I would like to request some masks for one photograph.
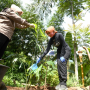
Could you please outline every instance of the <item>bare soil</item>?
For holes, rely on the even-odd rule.
[[[28,89],[17,87],[13,87],[7,86],[7,90],[56,90],[55,87],[46,86],[48,87],[44,86],[40,86],[42,87],[37,86],[33,86],[28,88]],[[85,88],[75,87],[70,87],[66,90],[90,90],[90,89],[88,89],[84,87]]]
[[[25,87],[17,87],[5,86],[6,85],[2,82],[1,84],[0,82],[0,90],[56,90],[55,87],[47,86],[30,86],[23,88]],[[68,89],[66,90],[90,90],[90,86],[86,87],[68,87]]]

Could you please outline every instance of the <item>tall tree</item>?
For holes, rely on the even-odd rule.
[[[54,26],[56,30],[64,35],[64,32],[62,27],[61,26],[63,21],[63,17],[59,15],[58,11],[57,13],[54,14],[49,22],[47,26]]]
[[[19,1],[15,0],[2,0],[4,1],[0,0],[0,11],[5,8],[8,8],[12,5],[10,4],[15,4],[19,6],[20,6],[20,1],[18,0]]]
[[[72,18],[72,24],[73,24],[73,27],[74,27],[76,21],[76,19],[74,18],[74,16],[78,16],[78,15],[81,12],[82,9],[84,9],[83,3],[85,2],[85,0],[60,0],[58,4],[58,9],[60,12],[63,12],[63,15],[66,15]],[[77,56],[76,57],[77,43],[76,43],[76,38],[74,37],[74,60],[75,60],[75,75],[76,75],[76,77],[78,79],[78,65],[77,65]],[[76,34],[75,30],[74,30],[74,34]],[[61,13],[62,14],[62,13]],[[73,28],[74,29],[74,28]]]
[[[70,46],[71,49],[71,53],[70,58],[72,61],[73,55],[73,45],[72,38],[72,34],[69,32],[67,32],[65,38],[66,43]],[[69,72],[70,69],[69,59],[67,62],[67,69]],[[69,80],[69,73],[68,71],[67,73],[67,77]]]

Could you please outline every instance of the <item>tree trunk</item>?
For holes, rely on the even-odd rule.
[[[76,34],[76,33],[74,29],[73,27],[73,30],[75,34],[74,39],[74,55],[75,67],[75,74],[77,81],[78,79],[78,66],[76,53],[77,47],[76,40],[76,36],[75,38]],[[73,16],[74,18],[73,13],[73,0],[70,0],[71,4],[72,12],[72,22],[74,28],[75,25],[74,21]]]
[[[77,61],[76,50],[77,46],[75,42],[74,45],[74,55],[75,67],[75,74],[77,81],[78,79],[78,65]],[[74,36],[74,40],[76,43],[76,38]]]

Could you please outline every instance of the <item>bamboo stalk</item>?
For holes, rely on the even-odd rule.
[[[82,77],[82,82],[84,88],[84,75],[83,70],[82,59],[82,51],[78,51],[80,61],[81,65],[81,69]]]

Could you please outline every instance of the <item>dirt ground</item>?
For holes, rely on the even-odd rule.
[[[3,83],[0,83],[0,90],[56,90],[55,87],[47,86],[31,86],[29,87],[28,85],[27,89],[25,86],[25,88],[19,87],[15,87],[7,86]],[[84,88],[76,87],[70,87],[66,90],[90,90],[90,86],[86,87],[82,87]]]
[[[47,86],[49,87],[41,86],[42,87],[35,86],[31,86],[33,87],[29,87],[27,90],[56,90],[55,87],[53,87]],[[66,90],[90,90],[90,87],[89,89],[85,88],[75,87],[70,87]],[[7,90],[26,90],[25,88],[15,87],[13,87],[7,86]]]
[[[27,90],[55,90],[55,88],[53,87],[48,87],[40,86],[42,87],[35,86],[31,86],[33,87],[29,87]],[[25,88],[13,87],[7,86],[7,89],[10,90],[26,90]]]

